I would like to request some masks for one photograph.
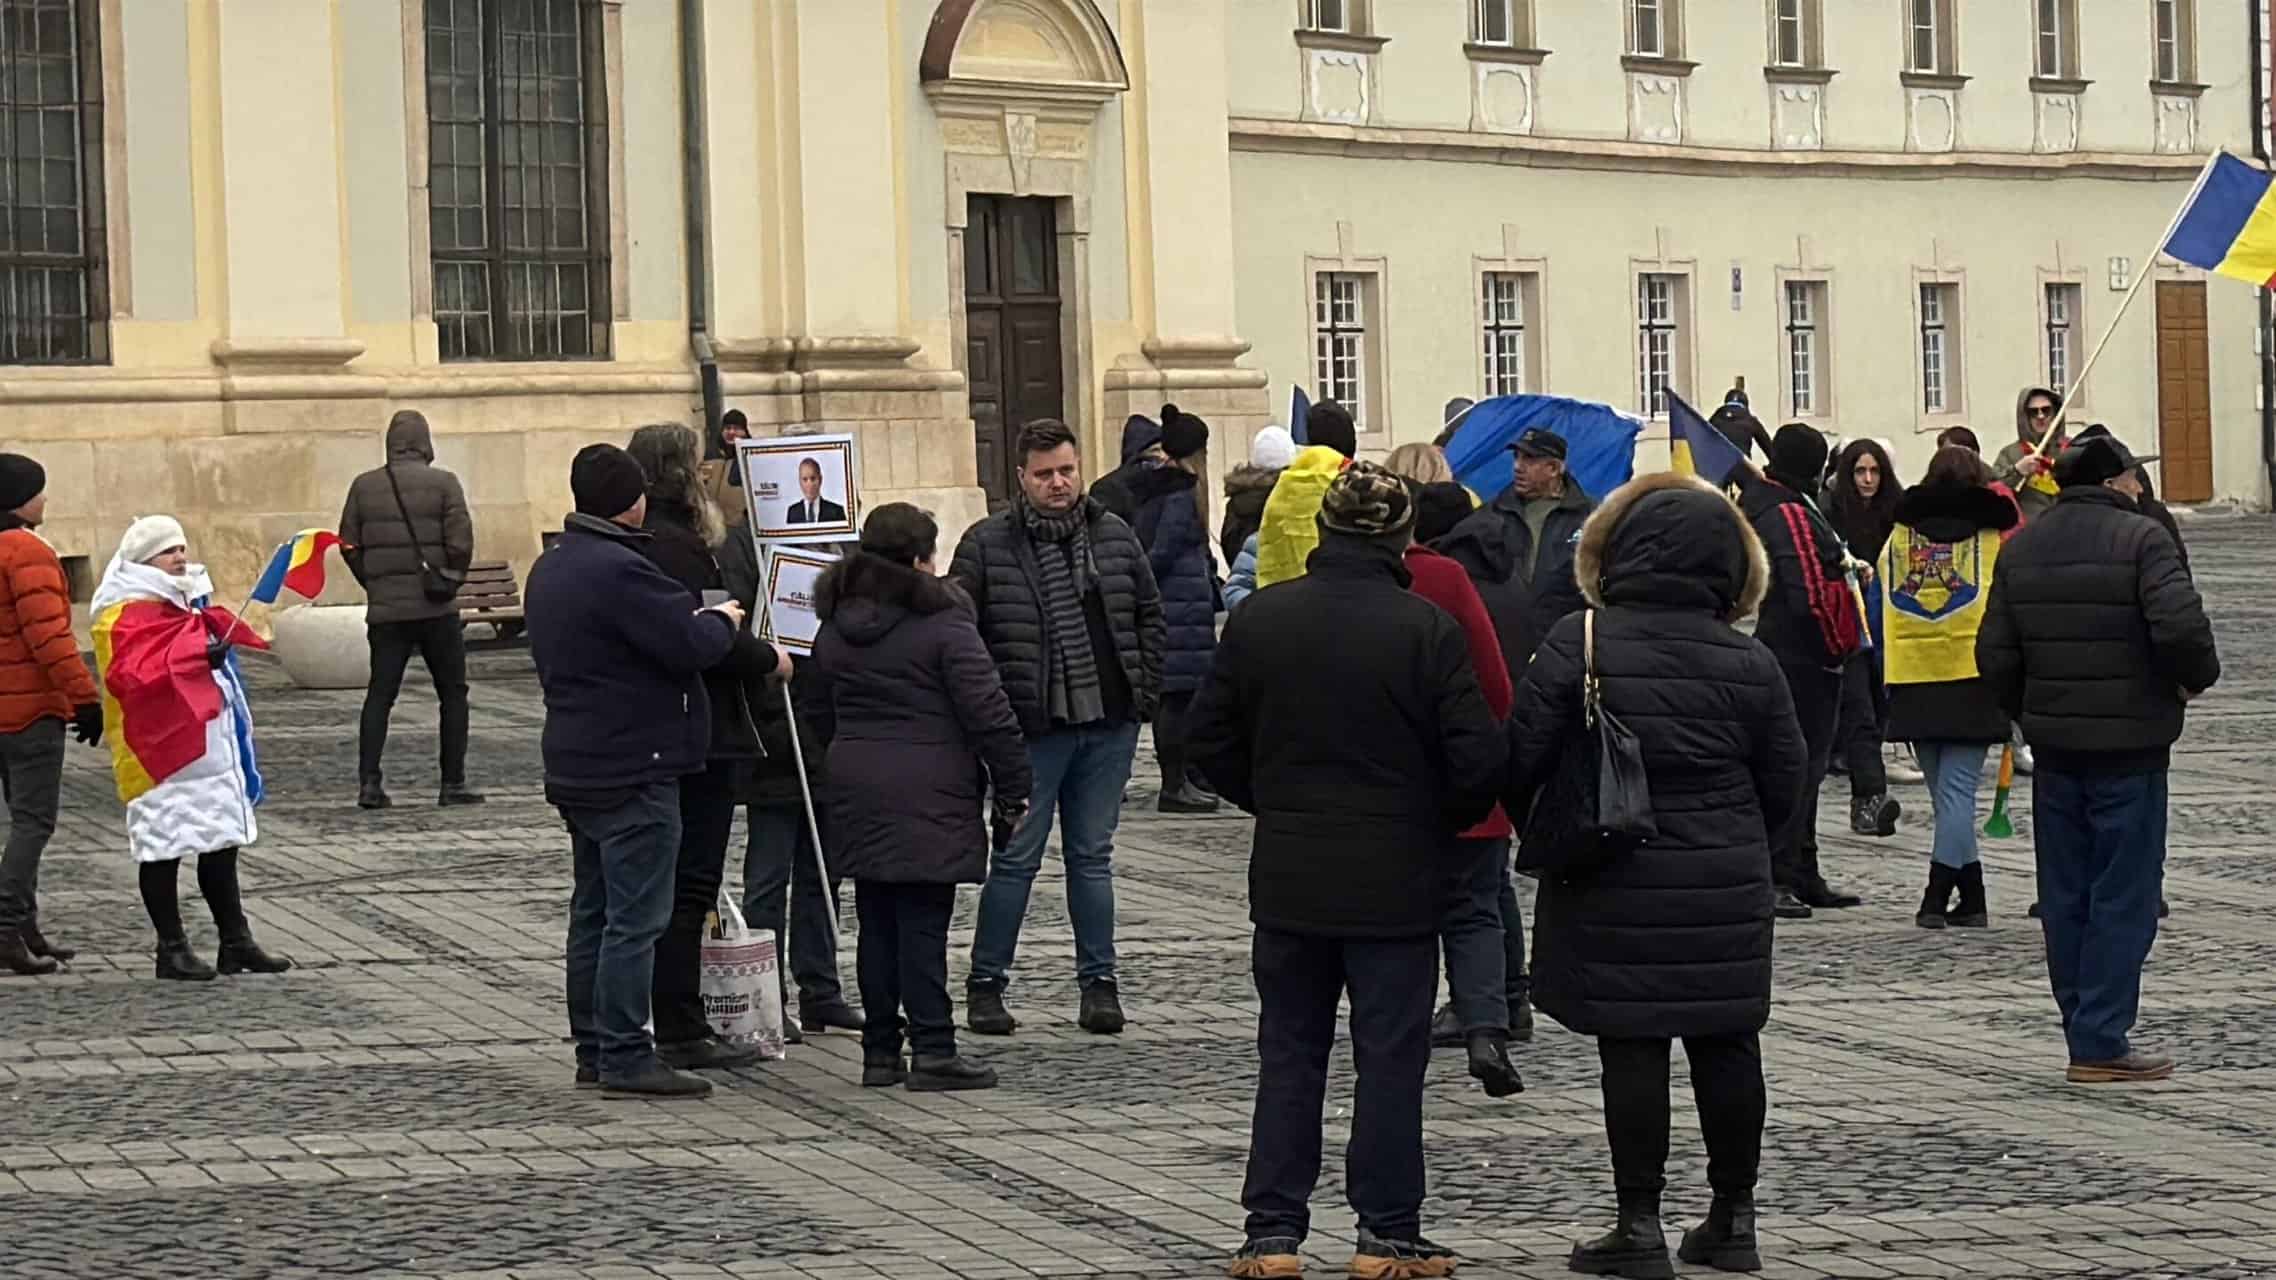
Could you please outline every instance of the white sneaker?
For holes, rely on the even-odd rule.
[[[1894,746],[1891,759],[1885,770],[1889,781],[1893,783],[1919,784],[1924,782],[1925,776],[1922,770],[1917,766],[1915,752],[1909,745],[1899,744]]]

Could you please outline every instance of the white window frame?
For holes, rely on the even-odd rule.
[[[1958,73],[1957,64],[1958,45],[1955,31],[1956,13],[1951,0],[1905,0],[1903,65],[1908,72],[1923,75],[1951,76]],[[1925,61],[1919,56],[1925,46],[1931,56]]]
[[[1479,305],[1478,320],[1481,398],[1537,392],[1543,384],[1539,368],[1540,337],[1538,327],[1540,276],[1537,270],[1513,269],[1494,264],[1477,272]]]
[[[1304,30],[1346,34],[1364,34],[1367,29],[1365,23],[1364,0],[1304,0],[1301,18]]]
[[[1310,369],[1314,400],[1334,399],[1350,410],[1361,435],[1389,430],[1385,321],[1386,275],[1382,258],[1310,258],[1307,263]]]
[[[1915,372],[1914,396],[1918,421],[1915,429],[1925,433],[1966,422],[1967,411],[1966,291],[1964,273],[1956,270],[1916,269],[1914,273],[1913,308]],[[1931,290],[1936,290],[1934,307],[1930,304]]]
[[[1835,416],[1831,283],[1828,274],[1813,272],[1780,273],[1778,299],[1785,417],[1817,424],[1830,422]],[[1797,300],[1804,304],[1798,312]]]
[[[2033,0],[2033,26],[2034,76],[2043,79],[2065,80],[2078,78],[2078,11],[2075,0]]]
[[[1530,0],[1472,0],[1470,8],[1470,40],[1472,44],[1496,48],[1522,48],[1530,45]],[[1499,35],[1493,31],[1497,23],[1501,29]]]
[[[2039,277],[2040,360],[2043,384],[2055,390],[2068,410],[2085,409],[2087,397],[2074,383],[2086,351],[2088,289],[2083,273],[2041,271]]]
[[[1637,413],[1650,420],[1667,420],[1666,391],[1672,390],[1688,400],[1692,398],[1692,273],[1688,270],[1671,269],[1668,264],[1640,264],[1634,273],[1635,386]]]
[[[1788,69],[1816,68],[1822,64],[1822,12],[1819,0],[1769,0],[1768,65]]]
[[[2152,0],[2152,28],[2153,82],[2164,84],[2186,84],[2196,79],[2195,0]]]
[[[1626,50],[1631,57],[1678,60],[1684,58],[1683,17],[1683,0],[1626,0]],[[1648,31],[1653,37],[1649,42],[1645,38]]]

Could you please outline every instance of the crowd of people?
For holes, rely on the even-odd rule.
[[[731,446],[749,427],[732,413],[711,438],[665,423],[578,452],[568,475],[575,507],[525,583],[526,625],[544,702],[544,798],[562,814],[573,857],[565,974],[577,1087],[668,1098],[709,1092],[703,1072],[753,1060],[708,1022],[697,974],[738,808],[745,814],[744,912],[785,942],[793,1034],[858,1029],[865,1087],[991,1088],[995,1068],[960,1050],[947,956],[956,885],[980,884],[963,1024],[979,1037],[1016,1032],[1009,994],[1033,882],[1058,830],[1082,1029],[1112,1036],[1127,1023],[1117,978],[1113,848],[1143,725],[1152,727],[1163,813],[1254,815],[1248,874],[1260,1065],[1235,1277],[1295,1276],[1318,1171],[1328,1062],[1345,999],[1357,1071],[1347,1193],[1359,1221],[1354,1276],[1449,1275],[1457,1259],[1423,1235],[1422,1091],[1432,1045],[1458,1046],[1490,1096],[1525,1088],[1509,1046],[1533,1035],[1535,1009],[1598,1044],[1617,1224],[1572,1252],[1575,1271],[1645,1278],[1673,1274],[1661,1223],[1672,1042],[1685,1042],[1714,1203],[1675,1252],[1720,1270],[1759,1270],[1754,1198],[1766,1108],[1762,1058],[1776,924],[1861,904],[1826,878],[1816,835],[1820,783],[1845,771],[1854,831],[1886,838],[1901,820],[1883,744],[1908,744],[1931,798],[1923,929],[1983,927],[1991,916],[1974,808],[1989,753],[2033,747],[2038,903],[2072,1082],[2159,1080],[2175,1062],[2129,1038],[2159,913],[2169,749],[2220,665],[2172,518],[2147,490],[2143,462],[2101,426],[2064,437],[2059,397],[2035,387],[2019,398],[2017,438],[1987,464],[1966,428],[1947,430],[1919,483],[1905,487],[1886,444],[1763,424],[1734,396],[1711,419],[1744,457],[1723,487],[1665,472],[1592,496],[1566,470],[1570,442],[1537,428],[1511,441],[1510,485],[1484,502],[1454,480],[1440,440],[1361,460],[1350,413],[1317,403],[1299,432],[1268,426],[1225,480],[1224,522],[1212,533],[1201,491],[1210,426],[1173,405],[1126,425],[1119,465],[1089,483],[1077,435],[1057,420],[1030,421],[1016,439],[1018,492],[942,554],[935,518],[902,502],[876,506],[814,592],[820,635],[802,660],[755,628],[760,575]],[[39,536],[45,475],[32,459],[0,454],[0,740],[12,827],[0,864],[0,968],[38,975],[71,958],[40,926],[38,856],[55,823],[65,732],[109,746],[163,979],[288,969],[253,939],[236,879],[262,789],[236,647],[262,641],[221,608],[179,522],[148,516],[128,528],[95,596],[96,670],[79,659],[61,563]],[[467,804],[465,646],[452,600],[473,555],[466,501],[413,410],[388,425],[385,464],[354,481],[341,522],[349,566],[369,594],[372,675],[361,722],[359,804],[389,806],[380,770],[389,712],[411,653],[423,657],[442,704],[439,804]],[[215,966],[187,943],[174,883],[189,856],[221,938]],[[834,907],[850,878],[859,917],[856,1009],[839,982]],[[1538,880],[1530,948],[1514,882],[1519,868]]]

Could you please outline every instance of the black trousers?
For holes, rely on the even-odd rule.
[[[712,1036],[700,990],[702,936],[706,919],[715,906],[723,878],[725,853],[735,807],[735,765],[729,761],[712,761],[703,773],[684,776],[680,781],[681,840],[676,861],[671,912],[665,930],[656,942],[651,988],[655,1040],[660,1044],[682,1044]]]
[[[900,1055],[905,1027],[910,1048],[917,1057],[949,1057],[956,1053],[953,1007],[947,984],[947,945],[956,892],[953,884],[903,883],[859,879],[855,885],[858,921],[857,976],[864,1009],[864,1057],[882,1059]]]
[[[1437,978],[1438,940],[1433,936],[1388,940],[1340,938],[1287,933],[1259,927],[1253,941],[1254,979],[1260,1002],[1258,1030],[1259,1073],[1243,1199],[1248,1239],[1308,1235],[1308,1201],[1319,1176],[1327,1067],[1335,1036],[1339,998],[1348,992],[1357,1078],[1346,1164],[1346,1195],[1360,1226],[1383,1238],[1412,1239],[1418,1234],[1425,1185],[1422,1139],[1423,1085],[1430,1055],[1429,1028]]]
[[[359,725],[359,779],[378,779],[392,708],[398,696],[409,659],[417,651],[427,669],[440,705],[440,771],[444,786],[464,783],[469,724],[465,645],[462,619],[454,612],[437,618],[367,624],[371,672]]]
[[[1726,1035],[1684,1037],[1694,1098],[1709,1159],[1708,1174],[1712,1190],[1723,1196],[1751,1194],[1758,1176],[1766,1102],[1758,1033],[1750,1031]],[[1618,1191],[1662,1191],[1670,1128],[1670,1038],[1626,1039],[1598,1038],[1606,1131]]]
[[[231,847],[197,856],[197,881],[223,942],[237,942],[250,938],[250,926],[243,912],[238,872],[239,849]],[[138,864],[138,885],[145,908],[161,944],[186,941],[186,930],[180,915],[178,895],[178,858]]]
[[[1842,689],[1835,740],[1847,767],[1853,798],[1862,799],[1887,792],[1886,766],[1881,753],[1886,715],[1886,703],[1878,650],[1867,650],[1851,656],[1844,664]]]
[[[1188,775],[1187,721],[1195,693],[1162,693],[1153,726],[1154,741],[1164,793],[1174,792],[1184,785]]]
[[[1816,829],[1820,787],[1826,775],[1839,714],[1843,675],[1838,670],[1780,664],[1788,684],[1808,755],[1803,791],[1791,819],[1777,832],[1771,833],[1774,882],[1783,889],[1797,889],[1820,878]]]
[[[1510,949],[1501,897],[1505,892],[1515,897],[1510,881],[1510,842],[1507,838],[1481,839],[1459,839],[1459,855],[1446,861],[1439,929],[1452,1008],[1465,1034],[1509,1029],[1511,981],[1523,982],[1523,966],[1510,972]],[[1522,925],[1516,949],[1522,958]]]

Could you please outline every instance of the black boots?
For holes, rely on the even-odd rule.
[[[471,789],[463,781],[442,783],[438,798],[438,806],[443,807],[484,804],[487,798],[484,794]],[[367,805],[364,807],[386,807],[388,802],[382,792],[380,798],[382,803],[376,806]],[[368,784],[377,789],[377,779]]]
[[[361,778],[357,803],[360,808],[368,810],[391,808],[392,800],[384,790],[379,776],[372,775]]]
[[[56,960],[47,956],[34,954],[27,944],[24,934],[16,927],[0,928],[0,968],[18,976],[38,976],[54,973],[58,967]]]
[[[1506,1033],[1495,1031],[1474,1031],[1467,1035],[1468,1067],[1470,1075],[1481,1083],[1489,1097],[1500,1098],[1514,1095],[1524,1090],[1523,1080],[1507,1053],[1508,1037]]]
[[[161,939],[156,950],[155,976],[158,980],[204,982],[213,981],[217,975],[216,969],[196,955],[186,937],[169,939]]]
[[[913,1057],[904,1087],[911,1091],[958,1091],[992,1089],[997,1086],[997,1075],[993,1069],[957,1055],[938,1057],[919,1054]]]
[[[967,1024],[970,1030],[979,1035],[1010,1036],[1016,1028],[1016,1020],[1006,1007],[1003,990],[999,987],[968,986],[966,994]]]
[[[60,963],[67,963],[77,956],[76,949],[54,946],[44,935],[35,921],[21,926],[21,933],[26,948],[34,957],[44,957]]]
[[[861,1081],[864,1088],[889,1088],[903,1083],[908,1079],[909,1073],[906,1060],[896,1051],[889,1055],[865,1052]]]
[[[1120,1004],[1117,985],[1110,979],[1095,979],[1082,987],[1078,1021],[1082,1029],[1090,1033],[1111,1035],[1122,1033],[1126,1024],[1125,1014]]]
[[[1948,923],[1953,927],[1968,928],[1988,928],[1988,906],[1982,864],[1979,860],[1956,870],[1955,884],[1958,891],[1958,901],[1947,916]]]
[[[1157,808],[1160,813],[1195,815],[1216,813],[1220,807],[1220,799],[1196,789],[1188,782],[1173,788],[1165,788],[1159,796]]]
[[[1894,835],[1901,812],[1901,803],[1884,793],[1853,798],[1851,809],[1853,832],[1862,835],[1886,838]]]
[[[293,966],[289,957],[267,954],[248,932],[234,937],[226,937],[222,940],[217,957],[218,972],[225,975],[248,974],[276,974],[289,971]]]
[[[1775,889],[1774,908],[1774,916],[1778,919],[1811,919],[1814,914],[1813,908],[1801,899],[1795,891],[1787,887],[1780,886]]]
[[[1660,1194],[1656,1191],[1622,1190],[1618,1191],[1619,1213],[1615,1229],[1598,1239],[1574,1247],[1568,1261],[1568,1269],[1581,1274],[1618,1276],[1631,1280],[1671,1280],[1676,1274],[1667,1249],[1659,1214]]]
[[[1430,1025],[1430,1041],[1434,1048],[1460,1047],[1466,1043],[1466,1033],[1450,1002],[1443,1005],[1435,1012]]]
[[[1718,1194],[1705,1221],[1684,1234],[1678,1255],[1683,1262],[1731,1272],[1754,1272],[1762,1269],[1756,1231],[1756,1210],[1751,1194],[1728,1197]]]
[[[1948,906],[1957,882],[1957,870],[1942,863],[1932,862],[1928,884],[1915,920],[1917,926],[1926,929],[1944,929],[1948,923]]]

